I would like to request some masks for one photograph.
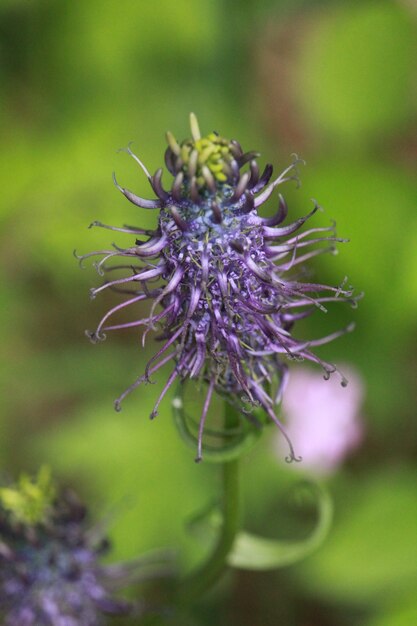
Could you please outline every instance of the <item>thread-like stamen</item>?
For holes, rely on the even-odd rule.
[[[334,247],[328,247],[315,250],[300,256],[296,258],[296,252],[297,248],[294,246],[293,254],[291,259],[289,262],[280,264],[275,266],[280,272],[286,272],[298,265],[303,263],[308,260],[317,256],[328,253],[334,251]],[[278,256],[281,258],[281,255]]]
[[[174,302],[164,310],[152,318],[145,318],[131,322],[115,325],[107,326],[102,329],[104,331],[110,331],[135,327],[145,325],[154,325],[166,316],[169,315],[170,311],[174,308]]]
[[[96,331],[92,334],[89,330],[85,332],[90,334],[88,335],[91,339],[94,337],[100,340],[100,333],[103,326],[107,319],[122,309],[130,305],[148,298],[147,294],[141,294],[134,298],[120,304],[114,307],[104,315],[97,327]]]
[[[201,462],[202,458],[202,441],[206,419],[211,401],[212,396],[215,384],[215,377],[213,376],[210,381],[202,411],[199,424],[198,437],[197,456],[195,460],[197,462]]]
[[[301,233],[299,233],[294,237],[287,240],[287,243],[292,243],[296,240],[300,241],[313,234],[324,232],[329,232],[333,233],[333,236],[336,236],[335,228],[333,223],[332,226],[324,227],[317,227],[309,229]],[[349,241],[346,238],[344,241],[345,242]]]
[[[279,383],[278,388],[274,400],[274,405],[280,405],[286,388],[288,384],[289,378],[289,370],[288,366],[284,365],[282,369],[281,375],[281,379]]]
[[[74,249],[73,254],[74,257],[79,261],[79,265],[80,269],[85,269],[85,267],[83,264],[84,260],[91,257],[106,254],[112,255],[115,252],[108,250],[95,251],[82,255],[78,255],[76,249]]]
[[[305,163],[303,160],[298,158],[295,154],[295,159],[292,164],[288,167],[279,175],[277,179],[270,184],[262,193],[262,194],[255,199],[255,207],[257,207],[264,203],[269,198],[276,186],[284,183],[290,180],[295,180],[299,185],[299,181],[297,167],[298,163]],[[297,174],[293,176],[285,176],[293,170]]]
[[[130,146],[131,146],[133,142],[129,142],[128,146],[123,148],[119,148],[118,152],[126,152],[136,161],[143,171],[149,180],[151,177],[150,173],[148,170],[141,160],[131,151]]]
[[[134,390],[147,380],[146,375],[141,375],[114,401],[114,407],[117,412],[121,412],[121,404],[126,397]],[[149,375],[151,375],[157,371],[177,355],[177,351],[175,350],[167,356],[158,363],[153,366],[149,371]]]
[[[309,341],[307,345],[314,347],[324,345],[342,336],[351,332],[355,329],[355,323],[352,322],[347,326],[345,328],[330,334],[326,336],[319,339]]]
[[[90,229],[94,227],[98,227],[111,230],[113,231],[136,235],[152,235],[155,231],[147,229],[142,229],[131,226],[124,225],[123,227],[116,227],[111,225],[107,225],[99,221],[95,220],[87,227]]]
[[[315,244],[329,241],[334,242],[342,243],[346,243],[348,241],[345,239],[339,238],[333,236],[329,237],[323,237],[309,240],[305,240],[301,242],[296,238],[294,241],[290,243],[286,242],[285,244],[273,246],[265,246],[265,250],[268,255],[273,259],[279,257],[283,254],[286,254],[290,252],[296,247],[297,249],[301,249]]]
[[[289,284],[275,277],[274,278],[274,282],[277,286],[281,285],[282,291],[288,296],[293,296],[300,299],[300,292],[296,289],[292,289]],[[327,313],[327,309],[321,304],[321,298],[314,298],[307,296],[303,293],[303,298],[307,303],[307,301],[312,305],[320,310],[324,313]],[[285,308],[286,304],[282,304],[283,308]]]
[[[281,284],[287,289],[298,289],[298,293],[303,293],[304,296],[305,292],[324,291],[328,291],[335,292],[337,297],[341,295],[348,297],[352,296],[352,290],[343,290],[341,286],[337,287],[321,284],[315,283],[299,283],[291,281],[281,281]]]
[[[179,374],[175,368],[171,373],[154,407],[150,415],[150,419],[153,420],[158,414],[158,409],[160,404],[162,400],[173,383]]]
[[[272,421],[277,425],[280,431],[284,437],[288,445],[290,454],[285,458],[286,463],[298,462],[302,462],[302,456],[296,456],[292,442],[286,430],[281,422],[277,417],[272,409],[268,406],[263,405]]]
[[[111,258],[123,256],[124,257],[130,257],[135,256],[134,251],[130,252],[123,253],[123,254],[118,251],[113,251],[103,257],[99,262],[94,262],[93,266],[99,275],[104,276],[105,271],[110,271],[114,268],[109,268],[105,267],[105,263]],[[132,268],[132,265],[129,265],[129,268]],[[118,266],[113,266],[116,268]],[[143,268],[138,268],[141,269]]]
[[[154,268],[148,269],[138,274],[124,278],[104,283],[104,284],[97,288],[90,290],[91,297],[94,298],[97,294],[105,289],[115,285],[124,284],[128,282],[149,280],[150,278],[154,278],[160,275],[164,272],[166,267],[164,262],[161,266]]]

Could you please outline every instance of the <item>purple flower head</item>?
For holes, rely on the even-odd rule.
[[[322,367],[326,378],[337,368],[313,354],[312,348],[329,342],[353,327],[314,340],[300,341],[293,337],[291,332],[295,322],[310,315],[315,309],[324,310],[327,302],[349,301],[354,306],[357,300],[350,289],[298,281],[304,262],[318,255],[334,251],[336,242],[345,241],[336,237],[334,225],[300,230],[319,208],[317,203],[308,215],[284,225],[288,210],[283,195],[278,195],[278,209],[274,217],[260,217],[259,209],[282,183],[297,179],[298,158],[276,178],[272,178],[273,167],[269,165],[260,173],[256,152],[244,152],[237,141],[224,139],[214,132],[201,138],[196,116],[190,114],[192,138],[180,143],[168,132],[165,160],[168,171],[175,179],[167,191],[162,184],[162,168],[151,175],[137,156],[127,149],[145,173],[156,196],[153,200],[141,198],[114,182],[126,198],[138,207],[159,212],[157,227],[151,231],[131,226],[116,228],[95,221],[94,225],[140,237],[130,247],[105,250],[76,257],[81,260],[94,255],[102,256],[95,266],[101,275],[114,276],[114,272],[124,272],[121,277],[110,279],[91,291],[92,297],[107,289],[124,292],[124,300],[106,313],[95,331],[87,334],[95,342],[104,339],[107,331],[145,326],[144,339],[149,330],[159,329],[162,346],[149,361],[143,374],[132,383],[114,403],[118,411],[124,398],[168,362],[172,362],[172,370],[150,416],[156,417],[162,399],[175,381],[198,380],[206,384],[206,396],[199,424],[197,460],[201,460],[203,429],[214,390],[245,413],[244,405],[260,406],[282,432],[290,447],[289,460],[297,460],[292,446],[273,408],[280,401],[287,376],[287,359],[314,361]],[[149,301],[149,314],[146,318],[118,324],[111,323],[109,319],[126,307],[133,307],[142,301]],[[116,258],[117,266],[110,265]]]
[[[282,403],[282,412],[285,418],[289,436],[297,442],[297,447],[303,459],[303,468],[320,475],[327,474],[335,471],[349,453],[359,446],[363,438],[363,426],[360,413],[364,394],[363,382],[358,373],[346,367],[349,378],[349,385],[347,389],[342,389],[333,378],[327,382],[323,381],[318,373],[306,369],[296,368],[292,372]],[[282,440],[278,440],[277,446],[280,457],[282,453]]]
[[[127,602],[113,596],[114,591],[129,582],[130,573],[127,565],[100,565],[100,557],[109,547],[105,540],[95,541],[92,529],[88,529],[86,521],[86,510],[73,493],[68,491],[57,494],[47,470],[43,467],[36,480],[23,475],[17,486],[8,486],[0,489],[0,615],[5,626],[98,626],[105,623],[104,615],[128,614],[133,607]]]

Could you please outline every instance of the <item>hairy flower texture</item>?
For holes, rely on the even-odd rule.
[[[99,560],[110,544],[105,540],[94,540],[97,533],[86,527],[86,510],[72,492],[67,491],[57,494],[47,474],[43,468],[35,481],[24,475],[18,485],[0,489],[0,611],[1,623],[7,626],[97,626],[103,624],[104,614],[128,614],[133,607],[127,602],[113,597],[113,592],[132,581],[132,565],[100,565]]]
[[[308,360],[320,364],[327,378],[337,368],[313,354],[312,348],[327,343],[353,327],[310,341],[296,340],[291,333],[294,323],[318,309],[324,311],[327,302],[350,301],[354,306],[357,299],[350,289],[298,281],[303,263],[318,255],[335,251],[335,242],[347,241],[336,237],[334,225],[300,230],[319,208],[317,203],[308,215],[284,225],[288,207],[282,195],[278,197],[278,212],[272,217],[261,217],[258,210],[271,196],[277,187],[290,180],[297,180],[297,157],[285,171],[271,181],[273,169],[270,164],[260,173],[256,152],[244,152],[237,141],[224,139],[214,132],[202,138],[196,118],[191,114],[191,138],[179,144],[171,133],[167,133],[166,167],[174,179],[169,191],[162,186],[162,168],[151,175],[137,156],[127,149],[145,173],[157,198],[152,200],[141,198],[114,182],[126,198],[138,207],[159,211],[158,225],[151,231],[131,226],[117,228],[97,222],[92,224],[136,236],[146,235],[146,240],[138,239],[129,247],[90,253],[77,258],[81,260],[94,255],[102,256],[95,266],[100,274],[122,270],[128,274],[108,281],[91,291],[92,298],[106,289],[123,290],[129,297],[106,313],[94,332],[87,332],[93,342],[104,339],[107,331],[144,326],[147,332],[160,326],[163,345],[147,364],[145,371],[116,401],[117,410],[125,397],[170,360],[174,366],[150,416],[155,417],[162,399],[175,380],[196,379],[207,384],[206,397],[199,424],[197,461],[201,459],[203,430],[213,391],[219,393],[247,413],[248,403],[263,408],[287,439],[290,449],[288,460],[297,460],[292,446],[273,408],[280,401],[287,377],[287,359]],[[149,315],[144,319],[118,324],[108,324],[113,314],[144,301],[151,301]],[[114,268],[108,262],[116,258],[122,260]]]

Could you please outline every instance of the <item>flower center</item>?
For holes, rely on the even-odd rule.
[[[215,179],[220,183],[225,183],[228,179],[230,171],[230,164],[233,159],[229,141],[213,132],[205,137],[195,140],[186,140],[181,143],[180,150],[180,154],[183,161],[183,168],[184,174],[191,178],[194,174],[199,188],[203,188],[206,184],[205,178],[203,174],[203,168],[207,167]]]
[[[199,190],[203,191],[207,186],[209,180],[222,185],[233,178],[233,162],[235,158],[233,142],[220,136],[215,131],[202,138],[196,116],[191,113],[190,120],[192,138],[183,141],[179,143],[171,133],[167,132],[167,140],[171,151],[175,159],[177,172],[181,172],[187,181],[195,180]]]

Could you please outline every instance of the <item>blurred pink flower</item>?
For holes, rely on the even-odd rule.
[[[296,453],[302,457],[301,468],[310,470],[317,474],[331,473],[341,464],[348,453],[359,446],[363,438],[363,426],[360,413],[364,392],[363,382],[358,373],[344,367],[349,383],[347,387],[342,387],[335,376],[325,381],[321,374],[304,369],[293,369],[283,398],[282,411],[288,434],[293,442]],[[285,450],[282,439],[276,438],[280,458]]]

